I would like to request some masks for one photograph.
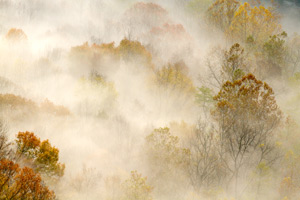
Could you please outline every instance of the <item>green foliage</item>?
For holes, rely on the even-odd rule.
[[[204,86],[201,87],[196,89],[198,90],[196,96],[196,101],[199,105],[203,105],[205,106],[207,104],[211,104],[213,101],[213,91],[211,89]]]
[[[186,4],[187,12],[188,12],[195,16],[199,16],[199,17],[208,9],[212,2],[212,0],[190,0],[192,1],[188,1],[187,6]]]
[[[287,37],[287,33],[285,32],[281,32],[283,33],[271,36],[270,37],[268,41],[264,43],[263,48],[263,52],[269,62],[276,63],[280,65],[283,65],[284,63],[284,58],[286,49],[285,46],[285,38]]]

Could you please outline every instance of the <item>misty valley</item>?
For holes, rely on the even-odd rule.
[[[116,0],[0,0],[0,200],[176,200],[300,200],[300,9],[298,1],[266,0]]]

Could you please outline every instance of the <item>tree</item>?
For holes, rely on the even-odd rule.
[[[256,6],[252,7],[249,3],[245,2],[244,4],[240,5],[238,9],[235,13],[231,24],[229,28],[226,32],[229,38],[234,38],[241,42],[246,42],[249,37],[253,39],[257,46],[261,46],[267,39],[269,36],[280,33],[281,29],[281,25],[279,23],[279,18],[280,18],[272,7],[265,8],[265,7],[261,5],[258,7]]]
[[[40,175],[36,173],[30,168],[26,167],[20,168],[18,164],[16,164],[12,161],[3,158],[0,162],[0,199],[9,199],[13,200],[20,199],[24,199],[51,200],[56,198],[54,192],[49,190],[47,186],[45,186],[41,179]]]
[[[226,175],[226,170],[223,165],[219,156],[218,151],[218,136],[215,131],[213,127],[208,127],[210,126],[208,120],[206,121],[199,121],[195,129],[193,134],[189,137],[189,148],[191,152],[191,158],[189,171],[189,175],[191,182],[193,186],[196,191],[203,190],[212,190],[217,188],[222,185],[224,179]]]
[[[107,80],[107,78],[100,74],[96,71],[92,71],[87,77],[83,77],[81,78],[76,91],[77,100],[79,113],[88,116],[93,116],[101,118],[107,118],[108,114],[114,107],[118,94],[116,90],[113,82]],[[110,107],[107,106],[109,103]]]
[[[262,53],[263,55],[261,59],[259,67],[259,71],[261,75],[267,73],[269,74],[267,75],[281,75],[283,71],[284,72],[287,72],[285,59],[286,55],[286,50],[285,39],[287,35],[284,31],[280,34],[274,35],[269,37],[269,40],[264,43],[263,46]]]
[[[226,31],[230,26],[234,18],[236,12],[240,4],[240,2],[235,0],[216,0],[209,8],[207,11],[207,15],[208,21],[218,28],[222,31]]]
[[[142,64],[146,66],[147,68],[152,70],[153,69],[152,60],[152,56],[150,52],[138,41],[132,41],[128,39],[123,39],[118,47],[118,49],[121,59],[122,59],[127,62],[134,63],[139,65]]]
[[[146,184],[147,178],[148,177],[144,177],[136,171],[132,171],[131,173],[131,177],[124,182],[123,185],[123,190],[124,192],[122,200],[152,200],[152,196],[151,194],[153,189],[154,188]]]
[[[48,140],[42,141],[33,134],[35,133],[27,132],[19,132],[17,136],[16,145],[17,143],[17,149],[16,153],[19,158],[24,158],[26,163],[30,166],[32,166],[34,170],[42,174],[46,175],[50,177],[61,177],[64,173],[65,165],[58,162],[59,158],[59,150],[51,145]]]
[[[235,43],[228,49],[213,49],[212,58],[207,59],[207,66],[209,71],[209,75],[207,78],[208,84],[218,89],[220,89],[225,82],[229,80],[230,81],[234,81],[240,79],[246,72],[253,71],[250,67],[248,63],[248,58],[244,49],[239,43]]]
[[[273,140],[274,138],[275,131],[279,124],[282,117],[282,113],[277,106],[273,90],[269,85],[258,80],[252,74],[248,74],[241,79],[233,82],[227,81],[222,87],[218,94],[214,98],[217,103],[212,111],[212,114],[218,126],[218,135],[220,148],[219,151],[220,158],[226,168],[227,172],[231,174],[231,179],[233,179],[235,184],[235,194],[238,195],[238,181],[240,177],[240,173],[243,169],[243,176],[247,175],[246,170],[253,169],[261,163],[264,162],[267,166],[272,165],[278,156],[276,153],[276,146]]]
[[[225,83],[228,79],[232,82],[241,78],[244,74],[244,72],[248,70],[246,64],[244,52],[244,49],[238,43],[234,43],[229,50],[224,52],[224,59],[222,63],[221,73],[222,79],[222,83]]]
[[[0,119],[0,160],[6,158],[10,157],[12,154],[12,152],[11,147],[12,143],[8,141],[7,135],[6,135],[8,130],[7,126],[4,120],[2,119]]]
[[[294,73],[300,72],[300,35],[296,34],[295,34],[288,38],[287,39],[287,43],[286,52],[285,62],[287,63],[288,67],[288,71],[290,75],[294,75]]]
[[[190,159],[190,149],[180,147],[179,138],[175,136],[171,135],[169,128],[165,127],[165,128],[154,129],[152,133],[146,137],[146,144],[145,148],[146,158],[151,175],[150,178],[150,182],[154,184],[157,188],[155,192],[162,196],[167,195],[173,195],[174,198],[179,198],[179,195],[183,195],[185,184],[187,184],[187,179],[186,181]],[[172,190],[174,194],[169,194]],[[176,194],[174,191],[177,191]]]

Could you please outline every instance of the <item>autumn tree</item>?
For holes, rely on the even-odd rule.
[[[120,59],[119,52],[117,48],[113,42],[111,43],[93,44],[91,45],[87,43],[89,42],[85,42],[84,44],[72,47],[69,54],[69,58],[72,65],[77,67],[80,69],[88,71],[100,69],[102,69],[106,67],[107,63],[109,63],[110,68],[114,67],[114,68],[120,63],[118,63]]]
[[[119,46],[118,47],[118,51],[120,55],[123,60],[132,64],[133,63],[138,64],[136,65],[141,65],[141,64],[147,67],[147,68],[152,70],[153,67],[152,62],[152,56],[150,52],[138,41],[133,41],[125,38],[121,41]]]
[[[64,173],[65,165],[58,162],[59,158],[59,150],[51,145],[48,140],[40,141],[40,139],[35,136],[34,133],[28,132],[19,132],[17,136],[16,145],[17,143],[17,149],[16,153],[19,158],[23,158],[25,163],[32,167],[35,171],[48,176],[49,177],[61,177]]]
[[[168,112],[174,112],[174,106],[181,109],[186,108],[188,109],[194,102],[194,96],[196,92],[193,82],[189,75],[187,66],[182,62],[171,64],[164,66],[160,69],[156,70],[154,77],[154,87],[152,87],[157,93],[159,97],[160,101],[159,101],[161,108],[166,110]]]
[[[186,178],[187,176],[187,169],[189,165],[190,159],[190,153],[189,149],[184,148],[180,146],[179,139],[177,136],[173,136],[170,132],[169,128],[165,127],[165,128],[154,129],[152,133],[146,137],[146,144],[145,148],[146,154],[146,160],[148,164],[151,174],[150,181],[153,185],[157,186],[156,192],[160,195],[170,195],[170,191],[174,190],[178,191],[184,187],[187,182]],[[181,183],[179,187],[179,182]],[[178,192],[176,194],[180,195]],[[174,193],[174,198],[176,196]]]
[[[250,68],[249,62],[247,58],[247,55],[243,47],[239,43],[235,43],[228,49],[222,49],[216,50],[215,48],[211,58],[207,59],[207,63],[206,63],[208,70],[209,76],[206,78],[210,80],[207,80],[204,78],[204,81],[208,81],[208,83],[204,83],[204,85],[208,85],[215,88],[220,89],[225,82],[230,81],[234,81],[239,79],[246,73],[250,71],[254,71],[254,69]]]
[[[153,187],[149,186],[146,182],[147,181],[147,177],[144,177],[136,171],[132,171],[131,174],[130,178],[125,181],[122,185],[123,191],[123,197],[120,199],[125,200],[152,200],[152,195]]]
[[[56,199],[54,192],[49,190],[47,186],[45,186],[39,174],[34,172],[31,168],[26,167],[20,168],[18,164],[16,164],[12,161],[5,159],[1,159],[0,164],[0,199],[26,199],[49,200]]]
[[[224,57],[221,68],[221,75],[222,83],[227,82],[225,81],[229,80],[232,82],[241,78],[248,69],[247,68],[246,60],[244,50],[241,46],[241,45],[237,43],[233,45],[232,45],[230,49],[229,50],[224,52]]]
[[[12,143],[8,141],[7,134],[8,129],[7,125],[3,119],[0,119],[0,159],[9,158],[12,154],[12,152],[11,147]]]
[[[209,23],[211,23],[218,28],[223,31],[226,31],[230,26],[234,18],[236,12],[240,4],[240,2],[235,0],[217,0],[208,8],[207,13],[207,18]]]
[[[238,195],[238,181],[241,176],[240,172],[243,171],[243,176],[245,177],[247,169],[249,170],[253,169],[261,163],[263,162],[271,166],[279,155],[276,155],[276,147],[274,141],[275,135],[275,131],[279,124],[282,117],[282,113],[277,106],[273,90],[269,85],[258,80],[251,74],[249,74],[240,79],[233,82],[228,81],[223,85],[218,94],[213,99],[218,102],[213,110],[212,114],[218,126],[218,135],[220,147],[219,154],[224,166],[226,167],[227,172],[231,174],[231,178],[234,182],[235,194]]]
[[[267,8],[262,5],[258,7],[256,6],[252,7],[249,3],[245,2],[244,4],[240,5],[234,14],[232,21],[229,28],[226,32],[229,38],[234,38],[241,42],[245,42],[251,38],[255,42],[257,46],[261,46],[267,39],[269,36],[280,33],[281,29],[281,25],[279,23],[280,18],[271,6]]]
[[[258,65],[258,70],[257,70],[262,77],[267,75],[266,74],[275,76],[276,75],[281,75],[289,70],[286,67],[286,59],[285,61],[286,54],[286,50],[285,39],[287,35],[284,31],[280,34],[274,35],[269,37],[269,41],[268,39],[263,45],[262,49],[261,56],[257,55]]]

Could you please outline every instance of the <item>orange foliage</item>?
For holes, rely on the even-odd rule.
[[[70,111],[66,108],[63,106],[59,106],[55,105],[51,102],[48,100],[44,101],[40,106],[31,100],[12,94],[0,94],[0,106],[7,108],[16,110],[17,108],[20,109],[26,109],[31,111],[32,113],[37,112],[47,113],[57,115],[70,115]]]
[[[6,35],[5,38],[10,41],[19,41],[26,40],[27,38],[26,34],[24,33],[22,29],[11,28]]]
[[[78,46],[72,48],[70,54],[71,58],[75,60],[75,63],[79,62],[89,66],[94,67],[101,64],[104,59],[111,59],[118,63],[122,59],[129,62],[137,62],[145,64],[150,67],[152,67],[151,63],[152,59],[151,53],[147,51],[147,49],[138,41],[132,41],[127,39],[123,39],[118,47],[114,47],[114,43],[101,44],[101,45],[94,44],[90,46],[87,42],[82,45]]]
[[[3,158],[0,162],[0,198],[3,199],[34,199],[43,200],[47,199],[48,200],[55,199],[55,195],[54,192],[49,190],[47,186],[45,186],[39,174],[35,173],[32,169],[27,167],[19,168],[19,165],[14,163],[14,162]]]
[[[60,116],[70,115],[71,114],[69,110],[66,107],[59,105],[58,106],[53,104],[52,102],[47,99],[40,105],[40,107],[43,113],[44,112],[49,113]]]
[[[33,134],[35,133],[27,132],[19,132],[17,136],[17,141],[16,139],[17,147],[17,154],[22,157],[26,159],[28,164],[32,165],[34,169],[38,172],[45,174],[49,176],[63,176],[65,167],[65,165],[58,162],[59,158],[59,150],[51,145],[48,140],[42,141]]]
[[[29,108],[33,110],[37,109],[37,105],[32,101],[24,98],[20,96],[17,96],[13,94],[0,94],[0,105],[4,106],[8,106],[12,108],[21,107],[25,107]]]

